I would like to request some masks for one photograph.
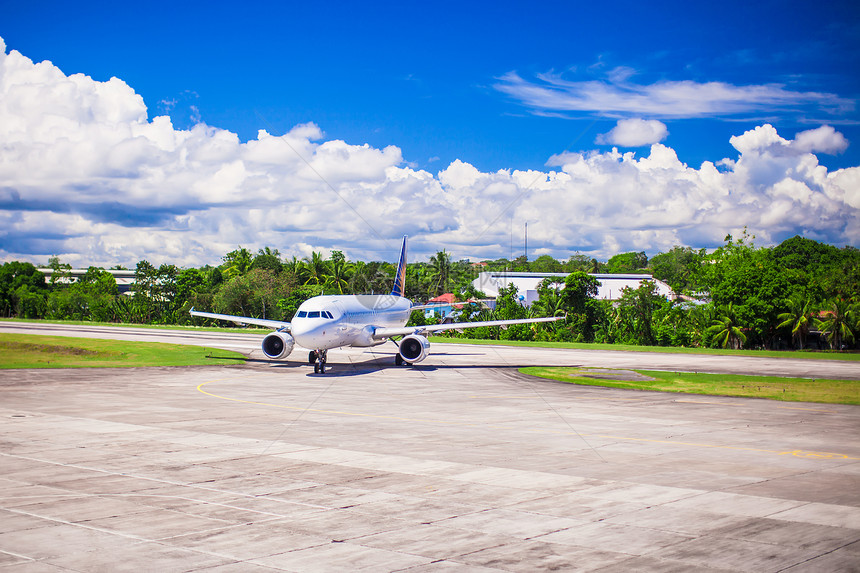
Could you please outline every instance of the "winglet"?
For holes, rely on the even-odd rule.
[[[401,254],[395,277],[395,281],[391,295],[400,297],[404,296],[405,290],[406,268],[407,246],[407,236],[403,236],[403,240]]]

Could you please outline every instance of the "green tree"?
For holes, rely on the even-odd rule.
[[[695,307],[691,303],[661,300],[653,314],[653,326],[656,343],[661,346],[680,346],[685,347],[694,345],[695,332],[692,317],[692,312]]]
[[[144,259],[137,264],[135,272],[135,281],[132,287],[133,295],[135,304],[133,308],[122,302],[122,313],[129,313],[131,318],[141,320],[147,323],[162,323],[175,324],[178,318],[177,312],[182,305],[176,303],[177,285],[176,281],[180,270],[174,265],[164,263],[157,268]],[[140,310],[144,310],[141,317],[137,316]]]
[[[528,318],[528,310],[521,304],[516,285],[511,283],[506,287],[500,289],[499,294],[496,300],[495,315],[497,320],[507,320]],[[501,329],[498,333],[498,338],[502,340],[532,340],[534,337],[534,332],[531,324],[519,324],[515,325],[511,325]]]
[[[618,254],[610,258],[607,264],[607,272],[611,274],[616,274],[633,273],[647,267],[648,263],[648,258],[644,252],[630,252]]]
[[[206,276],[202,270],[194,268],[182,269],[178,274],[176,282],[176,298],[183,302],[191,300],[199,292],[206,287]]]
[[[449,292],[449,286],[452,276],[452,265],[450,255],[443,249],[430,258],[430,266],[429,276],[431,283],[430,293],[436,296]]]
[[[254,258],[251,252],[246,248],[239,246],[237,249],[226,254],[223,258],[222,271],[225,278],[229,279],[247,273],[252,267]]]
[[[773,257],[770,249],[756,249],[751,241],[755,238],[745,234],[735,241],[730,235],[726,237],[726,244],[707,257],[707,264],[702,265],[700,279],[704,284],[709,286],[712,299],[717,308],[731,305],[738,319],[745,327],[751,345],[771,346],[778,331],[777,326],[780,322],[778,315],[782,311],[786,295],[792,293],[791,284],[786,274]]]
[[[547,317],[564,316],[567,311],[566,302],[561,293],[561,289],[565,282],[559,278],[548,278],[540,282],[537,288],[538,299],[532,303],[532,307],[536,312],[538,316]]]
[[[45,276],[30,263],[13,261],[5,263],[0,267],[0,315],[8,317],[15,316],[22,318],[43,318],[47,309],[47,299],[49,288],[45,281]]]
[[[599,318],[599,307],[594,299],[598,292],[600,283],[597,279],[582,271],[576,271],[565,277],[564,286],[561,292],[564,307],[568,310],[567,326],[569,333],[564,337],[577,341],[583,340],[591,342],[594,338],[594,330]]]
[[[88,321],[110,322],[116,320],[115,300],[118,294],[116,282],[112,274],[100,268],[94,267],[89,267],[86,272],[73,283],[60,288],[55,288],[48,298],[48,317],[56,319],[68,319]]]
[[[805,338],[814,322],[815,318],[815,307],[809,299],[803,300],[796,297],[794,298],[786,299],[785,303],[787,308],[785,312],[779,314],[777,318],[781,321],[777,326],[777,328],[789,330],[796,345],[797,349],[803,349]]]
[[[414,301],[418,301],[425,302],[430,299],[431,280],[429,274],[429,265],[422,262],[420,263],[414,263],[407,265],[406,274],[406,288],[404,296]]]
[[[280,255],[279,250],[266,247],[259,250],[256,256],[255,255],[249,269],[268,269],[276,274],[281,272],[284,269],[280,259]]]
[[[611,344],[620,342],[626,333],[622,322],[623,318],[620,310],[614,307],[610,301],[605,300],[595,301],[599,310],[593,330],[594,334],[593,339],[595,342]]]
[[[294,256],[290,259],[283,263],[283,269],[298,277],[299,274],[302,267],[302,261]]]
[[[360,263],[355,265],[353,275],[350,281],[350,291],[357,294],[380,294],[390,292],[392,288],[395,269],[393,265],[382,262],[372,262],[368,263]],[[407,289],[410,287],[407,281]]]
[[[530,263],[530,268],[532,272],[551,273],[558,273],[563,272],[563,267],[560,262],[549,255],[542,255]]]
[[[825,308],[825,317],[819,321],[818,326],[821,331],[826,333],[826,337],[832,349],[838,350],[842,350],[843,343],[848,344],[853,343],[854,339],[854,333],[851,327],[857,320],[857,310],[855,306],[843,300],[832,300]]]
[[[565,316],[567,312],[565,301],[561,293],[561,288],[564,283],[560,278],[546,278],[537,286],[538,299],[532,303],[530,309],[534,317],[554,317]],[[558,322],[542,323],[536,325],[535,329],[539,340],[554,340],[564,336],[559,334],[559,329],[563,327],[563,320]]]
[[[659,308],[666,300],[658,294],[656,284],[652,281],[644,280],[637,289],[624,288],[622,297],[617,305],[622,314],[627,317],[627,321],[631,328],[633,337],[636,343],[642,345],[654,345],[656,341],[653,325],[655,310]]]
[[[656,255],[649,260],[649,266],[655,279],[667,282],[674,292],[679,293],[700,289],[695,279],[700,274],[699,270],[706,256],[704,249],[697,251],[689,247],[674,246],[670,251]]]
[[[329,290],[342,294],[349,292],[349,280],[352,276],[353,270],[352,264],[348,262],[341,251],[333,251],[328,266],[329,274],[325,276],[324,286]]]
[[[564,263],[562,272],[570,273],[576,271],[583,271],[589,273],[597,273],[601,272],[601,263],[595,258],[589,257],[580,253],[577,253],[573,255]]]
[[[312,252],[310,257],[306,257],[302,266],[298,273],[299,281],[304,285],[317,285],[321,286],[325,284],[327,276],[331,275],[330,265],[323,257],[322,253],[316,252]]]
[[[689,309],[688,314],[688,320],[691,343],[693,346],[704,347],[710,347],[712,336],[710,329],[716,317],[714,307],[712,303],[706,304],[698,304]]]
[[[286,273],[276,273],[268,269],[253,269],[246,274],[236,276],[229,280],[218,290],[213,301],[216,311],[220,313],[267,319],[280,320],[284,315],[283,309],[279,302],[289,296],[297,286],[293,277]]]
[[[295,315],[300,305],[307,300],[323,293],[323,287],[320,285],[310,285],[306,286],[300,286],[294,289],[284,298],[277,300],[277,307],[282,311],[282,315],[285,320],[291,320]]]
[[[747,340],[747,337],[739,324],[738,318],[732,303],[718,310],[718,317],[713,321],[713,325],[710,328],[714,341],[723,348],[731,347],[733,349],[740,349]]]
[[[71,264],[62,263],[58,255],[49,257],[48,267],[52,269],[51,282],[51,286],[67,282],[70,276]]]

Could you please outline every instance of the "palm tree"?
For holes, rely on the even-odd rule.
[[[299,277],[303,285],[323,285],[326,281],[326,276],[330,274],[328,262],[323,257],[321,253],[313,252],[310,258],[306,257],[303,265],[299,272]]]
[[[855,323],[856,319],[857,310],[845,300],[834,300],[829,304],[825,314],[826,318],[818,321],[818,327],[822,332],[826,332],[827,339],[833,349],[840,350],[843,342],[853,342],[854,336],[851,325]]]
[[[349,280],[353,273],[352,264],[348,262],[342,257],[333,256],[328,265],[329,273],[325,277],[325,287],[337,290],[339,294],[344,294],[344,288],[349,289]]]
[[[557,287],[551,286],[554,284],[563,284],[559,280],[545,279],[539,287],[539,298],[530,306],[538,313],[536,316],[548,317],[563,316],[566,312],[565,300],[560,291]]]
[[[707,345],[707,337],[710,327],[713,322],[715,314],[714,307],[710,304],[693,306],[689,313],[690,326],[693,334],[692,338],[694,345],[698,346],[703,345]]]
[[[713,321],[713,325],[708,330],[714,334],[714,339],[724,348],[731,346],[732,349],[739,349],[746,341],[746,336],[738,325],[738,320],[732,303],[720,309],[720,316]]]
[[[253,261],[253,255],[249,250],[243,247],[239,246],[237,250],[232,251],[223,257],[227,267],[224,271],[224,275],[230,278],[246,274],[251,268]]]
[[[810,300],[802,301],[799,297],[785,300],[789,310],[780,314],[776,317],[781,321],[776,328],[786,328],[790,329],[798,349],[802,349],[804,344],[804,340],[812,325],[814,310]]]
[[[283,264],[284,270],[289,272],[294,275],[298,277],[298,276],[303,265],[302,261],[293,255],[290,260],[288,260]]]
[[[431,279],[431,293],[437,295],[447,293],[452,272],[452,266],[449,254],[444,249],[430,258],[430,270],[429,275]]]

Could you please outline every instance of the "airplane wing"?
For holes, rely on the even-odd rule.
[[[517,319],[473,322],[467,322],[394,328],[376,328],[373,334],[373,339],[379,339],[388,338],[394,336],[404,336],[414,334],[420,334],[438,332],[448,330],[455,330],[469,328],[497,326],[504,326],[518,324],[523,324],[545,322],[551,322],[560,320],[564,320],[565,317],[545,317],[541,318]]]
[[[414,305],[409,309],[412,311],[439,308],[449,306],[451,305],[447,303],[442,302],[438,303],[431,303],[420,305]]]
[[[261,326],[277,330],[284,330],[288,332],[291,330],[291,324],[287,322],[236,316],[196,311],[192,308],[189,313],[193,316],[229,321],[239,324],[247,324]]]

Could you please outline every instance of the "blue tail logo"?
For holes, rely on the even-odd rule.
[[[405,290],[406,269],[407,247],[407,236],[404,236],[402,246],[399,263],[397,269],[393,289],[390,295],[400,297],[404,296]]]

